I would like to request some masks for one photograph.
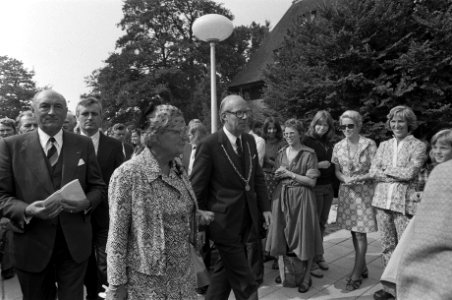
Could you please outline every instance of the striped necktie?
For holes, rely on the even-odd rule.
[[[52,167],[57,163],[58,159],[58,154],[57,149],[55,145],[56,140],[55,142],[54,136],[49,139],[50,144],[51,142],[51,146],[50,148],[47,152],[47,158],[49,162]]]

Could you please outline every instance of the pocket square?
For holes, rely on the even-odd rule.
[[[256,154],[255,153],[252,157],[252,159],[255,159],[256,158]]]
[[[81,166],[85,164],[84,160],[81,158],[80,159],[77,166]]]

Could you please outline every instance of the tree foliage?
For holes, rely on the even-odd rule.
[[[37,91],[35,82],[33,80],[34,72],[25,69],[22,62],[16,59],[5,56],[0,56],[0,117],[7,117],[15,119],[19,112],[30,108],[30,100]]]
[[[294,115],[306,120],[311,119],[317,110],[328,109],[336,119],[342,112],[348,109],[358,110],[363,116],[366,132],[378,141],[387,137],[389,133],[383,124],[389,111],[393,106],[404,104],[413,108],[420,122],[420,126],[415,134],[421,137],[429,137],[440,128],[452,126],[452,2],[444,0],[432,1],[392,0],[340,0],[321,7],[317,12],[317,17],[312,21],[302,24],[298,22],[289,30],[283,46],[275,55],[275,64],[266,69],[266,84],[265,99],[279,99],[279,108],[287,118]]]
[[[210,97],[209,74],[210,52],[209,43],[196,40],[191,29],[195,20],[203,14],[216,13],[232,18],[231,13],[221,5],[209,0],[204,1],[190,0],[164,0],[160,1],[150,0],[126,0],[123,7],[124,16],[119,25],[126,33],[116,43],[117,51],[109,56],[104,68],[94,71],[87,80],[92,89],[92,93],[100,96],[105,108],[105,117],[112,122],[129,122],[135,118],[138,110],[154,97],[160,97],[183,109],[186,119],[197,118],[208,120]],[[232,36],[216,46],[218,94],[222,94],[233,77],[242,67],[268,31],[269,24],[259,25],[255,23],[248,27],[242,26],[236,27]]]

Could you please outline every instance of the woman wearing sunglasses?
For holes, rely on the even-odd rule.
[[[348,292],[359,288],[363,279],[368,277],[368,271],[366,265],[365,257],[367,250],[367,233],[377,231],[375,215],[371,203],[374,191],[374,186],[368,173],[371,165],[371,161],[377,149],[374,141],[359,134],[362,127],[362,117],[357,111],[347,110],[340,117],[340,128],[345,137],[334,146],[332,160],[335,166],[335,172],[337,177],[341,183],[339,189],[339,197],[337,213],[337,223],[340,228],[351,231],[355,254],[355,260],[353,270],[346,279],[347,283],[345,288]]]

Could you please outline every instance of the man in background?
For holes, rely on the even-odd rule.
[[[106,196],[105,186],[102,179],[91,141],[87,138],[63,131],[62,127],[67,111],[66,100],[62,95],[50,89],[37,92],[32,101],[32,110],[38,121],[38,130],[0,140],[0,203],[4,216],[10,219],[15,228],[14,239],[15,267],[19,280],[24,300],[42,299],[47,300],[83,300],[83,280],[92,246],[92,234],[90,213]],[[55,194],[52,201],[44,201],[51,195],[65,185],[78,179],[86,197],[75,200],[65,198],[60,194]]]
[[[75,132],[75,128],[77,124],[77,120],[75,115],[70,111],[68,111],[67,115],[63,124],[63,130],[74,133]],[[77,133],[79,133],[78,131]]]
[[[21,112],[16,119],[17,127],[18,134],[22,134],[36,130],[38,126],[36,118],[32,112],[32,111],[28,110],[28,111]]]
[[[127,129],[125,125],[121,123],[117,123],[113,125],[112,129],[112,133],[111,137],[121,142],[122,143],[123,153],[127,161],[132,155],[134,150],[132,146],[125,142],[127,134]]]
[[[76,115],[80,130],[80,134],[89,137],[93,144],[104,182],[108,186],[111,176],[115,169],[121,165],[124,160],[121,142],[109,137],[105,136],[100,130],[102,123],[102,107],[100,102],[94,98],[87,98],[80,101],[76,108]],[[93,250],[89,260],[88,267],[85,278],[85,284],[87,291],[87,300],[98,300],[98,293],[102,291],[102,285],[107,286],[107,265],[105,249],[108,235],[109,221],[109,214],[108,199],[104,198],[97,208],[92,211]]]

